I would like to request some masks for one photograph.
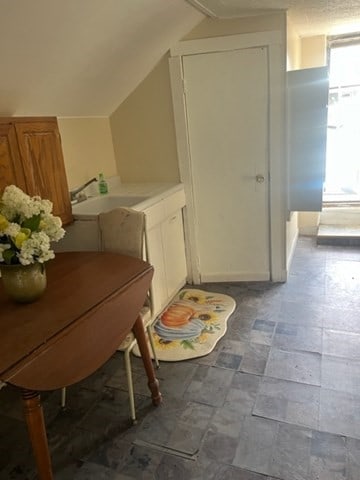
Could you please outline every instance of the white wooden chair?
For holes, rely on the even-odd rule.
[[[147,258],[146,249],[146,245],[144,245],[145,233],[145,213],[128,208],[121,207],[99,215],[100,246],[102,251],[115,252],[139,258]],[[136,343],[135,337],[131,331],[117,349],[124,352],[124,357],[127,379],[129,393],[130,411],[130,417],[133,423],[136,423],[135,401],[134,394],[130,354]],[[151,287],[144,305],[140,312],[140,316],[148,335],[156,367],[159,368],[159,364],[151,332],[154,319],[153,315],[152,294],[152,287]],[[65,408],[65,388],[62,392],[61,406]]]

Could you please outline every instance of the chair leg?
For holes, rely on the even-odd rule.
[[[130,413],[130,417],[134,426],[137,422],[136,419],[134,394],[133,385],[131,366],[130,353],[130,349],[126,349],[124,352],[125,365],[127,377],[128,389],[129,393]]]
[[[65,409],[66,405],[66,387],[63,387],[61,390],[61,409]]]
[[[152,334],[152,329],[151,325],[148,325],[147,327],[147,331],[149,340],[151,347],[155,363],[157,369],[160,367],[159,362],[157,357],[156,352],[155,346]]]

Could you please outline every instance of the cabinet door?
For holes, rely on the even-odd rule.
[[[53,211],[54,215],[60,216],[64,224],[69,224],[72,220],[71,205],[70,201],[65,169],[62,152],[60,136],[56,120],[52,121],[20,122],[15,124],[16,131],[20,154],[24,170],[26,186],[26,190],[29,195],[38,195],[53,201]]]
[[[148,261],[154,268],[154,274],[152,282],[153,302],[154,311],[155,315],[159,314],[163,308],[167,305],[168,301],[166,278],[164,260],[162,238],[162,231],[161,224],[157,224],[149,229],[146,234],[147,250]]]
[[[275,118],[270,106],[274,89],[270,86],[274,79],[269,73],[272,68],[268,50],[265,46],[225,51],[186,55],[182,57],[185,86],[184,99],[186,118],[188,156],[185,160],[189,164],[182,173],[188,180],[188,187],[193,199],[191,211],[192,223],[188,229],[191,233],[191,256],[193,260],[194,282],[221,281],[266,280],[270,278],[270,254],[282,256],[281,243],[271,254],[270,249],[270,211],[274,210],[275,196],[270,203],[269,162],[270,156],[271,118]]]
[[[7,185],[15,184],[25,191],[26,187],[23,169],[19,153],[15,129],[13,125],[9,124],[0,124],[0,194]]]
[[[187,271],[186,264],[182,216],[181,209],[165,220],[162,226],[163,247],[164,255],[164,260],[166,275],[167,295],[169,301],[186,282]]]

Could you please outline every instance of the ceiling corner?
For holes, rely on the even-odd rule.
[[[206,6],[199,0],[187,0],[188,4],[189,3],[202,13],[203,13],[208,16],[214,18],[218,18],[218,17],[213,10]]]

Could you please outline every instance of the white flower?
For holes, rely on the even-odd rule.
[[[20,189],[14,185],[11,185],[6,187],[3,194],[0,208],[0,212],[11,221],[18,217],[20,218],[20,222],[26,219],[28,219],[43,212],[50,215],[52,208],[52,203],[48,200],[43,200],[37,196],[31,197],[26,194]]]
[[[45,214],[50,215],[51,215],[52,210],[53,206],[52,202],[50,200],[44,199],[40,200],[41,209]]]
[[[50,241],[48,236],[43,232],[34,232],[31,237],[23,242],[20,251],[17,256],[19,260],[22,265],[28,265],[36,262],[43,263],[55,257],[54,252],[50,248]]]
[[[10,185],[5,188],[0,201],[0,263],[28,265],[36,262],[43,263],[55,257],[53,250],[50,247],[50,242],[59,240],[64,236],[65,231],[62,227],[62,223],[60,218],[52,215],[52,204],[49,200],[41,199],[39,196],[31,197],[14,185]]]
[[[9,223],[9,224],[5,230],[2,232],[9,237],[15,238],[18,233],[19,233],[20,229],[21,228],[19,224],[13,223]]]
[[[61,226],[62,224],[61,219],[50,214],[43,214],[41,222],[40,227],[42,231],[46,233],[49,237],[50,241],[57,241],[61,239],[65,234],[65,230]]]

